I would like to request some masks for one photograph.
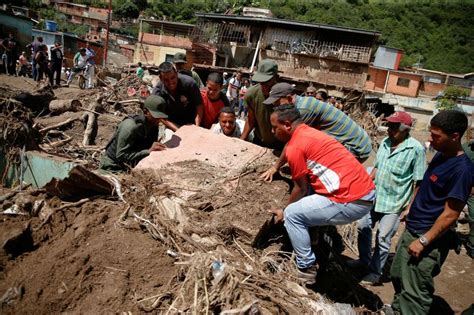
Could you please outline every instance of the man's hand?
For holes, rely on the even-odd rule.
[[[165,145],[158,142],[154,142],[150,148],[149,150],[150,152],[155,151],[161,151],[166,149],[166,146]]]
[[[272,182],[273,178],[273,176],[279,171],[273,166],[272,166],[260,176],[261,179],[268,182]]]
[[[421,254],[424,249],[424,246],[420,243],[421,242],[417,239],[410,244],[408,248],[408,252],[411,256],[415,258],[419,258]]]
[[[277,225],[277,223],[282,223],[284,220],[284,213],[283,209],[271,209],[273,210],[269,210],[269,212],[274,214],[274,221]]]

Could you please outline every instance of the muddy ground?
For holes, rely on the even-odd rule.
[[[215,253],[245,266],[254,266],[255,262],[271,252],[285,249],[283,236],[278,236],[276,242],[262,251],[250,248],[253,238],[268,217],[267,209],[280,206],[288,196],[290,188],[288,181],[283,178],[268,184],[260,181],[257,175],[269,165],[269,161],[258,161],[248,167],[241,177],[234,177],[228,180],[227,171],[196,161],[174,164],[154,175],[144,173],[128,175],[121,178],[125,203],[115,198],[102,198],[90,201],[82,205],[55,212],[46,223],[44,212],[33,216],[14,216],[0,215],[0,243],[10,240],[0,257],[0,297],[2,314],[47,313],[112,313],[175,312],[172,295],[187,288],[183,275],[187,269],[183,264],[185,257],[173,257],[178,247],[187,254]],[[310,290],[320,293],[335,302],[347,303],[375,311],[384,303],[390,303],[394,292],[389,281],[380,286],[364,288],[356,284],[359,274],[350,272],[340,265],[328,263],[318,276],[320,284]],[[460,313],[471,305],[474,299],[471,289],[474,285],[473,260],[467,256],[463,248],[460,255],[451,252],[440,275],[435,280],[438,307],[432,314]],[[182,205],[186,223],[181,225],[178,219],[164,222],[159,220],[157,211],[150,197],[167,197]],[[113,115],[100,115],[97,147],[105,145],[115,129],[117,118]],[[49,197],[42,191],[24,193],[23,204],[31,204],[36,200],[45,200],[45,212],[64,204],[59,199]],[[271,313],[285,312],[285,308],[253,287],[252,291],[260,300],[261,311]],[[32,90],[32,80],[0,75],[0,85],[18,89]],[[58,98],[88,98],[94,91],[83,91],[73,87],[54,90]],[[133,217],[133,213],[162,224],[165,242],[150,232],[150,226]],[[40,124],[49,125],[82,113],[66,113],[60,116],[39,118]],[[79,121],[67,131],[80,144],[84,128]],[[1,204],[4,209],[23,198],[21,194]],[[343,252],[342,260],[356,257],[347,247]],[[167,292],[171,293],[152,308],[151,302]],[[413,135],[422,142],[427,138],[427,132],[418,132]],[[329,249],[323,245],[325,250],[317,256],[324,261]],[[234,292],[240,292],[244,301],[249,290],[240,291],[237,285]],[[188,178],[187,183],[176,185],[177,178]],[[0,188],[0,192],[3,196],[10,189]],[[213,305],[213,311],[220,310],[219,306]],[[263,270],[262,275],[272,274]]]

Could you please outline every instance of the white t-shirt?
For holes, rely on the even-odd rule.
[[[231,137],[233,137],[240,138],[245,126],[245,121],[240,119],[236,119],[236,127],[234,132]],[[217,124],[213,124],[210,130],[214,133],[217,134],[223,134],[223,132],[219,123],[215,123]],[[249,135],[248,140],[251,141],[253,140],[253,130]]]
[[[230,79],[227,92],[226,95],[229,98],[235,99],[238,95],[238,91],[241,86],[241,82],[234,77]]]

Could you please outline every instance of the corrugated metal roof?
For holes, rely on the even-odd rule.
[[[155,27],[159,28],[163,28],[164,31],[179,31],[183,33],[188,33],[192,31],[195,25],[184,23],[167,21],[150,19],[141,19],[141,21],[145,22]]]
[[[246,16],[233,15],[229,15],[206,13],[196,13],[195,16],[201,18],[213,20],[225,20],[237,22],[252,22],[267,23],[284,26],[294,26],[317,29],[333,30],[337,31],[354,33],[364,35],[369,35],[377,37],[381,35],[381,33],[376,31],[345,27],[322,24],[311,23],[301,22],[290,20],[271,18],[252,17]]]

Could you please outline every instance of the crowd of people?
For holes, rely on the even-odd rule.
[[[185,55],[175,56],[174,63],[164,62],[159,67],[159,82],[145,102],[144,114],[122,120],[108,146],[101,168],[108,171],[125,171],[153,151],[167,150],[164,145],[156,142],[159,123],[174,133],[180,126],[191,124],[209,129],[214,133],[249,141],[280,153],[279,159],[261,175],[261,179],[271,182],[284,164],[288,164],[294,185],[289,198],[282,208],[271,210],[276,221],[284,224],[295,253],[300,278],[308,284],[316,282],[318,261],[312,249],[309,228],[314,226],[337,225],[357,222],[358,234],[359,259],[346,262],[349,268],[363,268],[366,273],[361,282],[369,286],[380,283],[383,269],[388,257],[392,240],[401,222],[406,226],[400,238],[390,273],[395,292],[393,303],[385,308],[386,313],[427,314],[432,304],[434,291],[433,278],[440,273],[441,267],[454,243],[453,226],[468,201],[470,223],[474,222],[472,189],[473,175],[474,142],[461,146],[461,139],[468,126],[467,117],[461,112],[450,110],[440,112],[431,119],[430,140],[432,148],[437,151],[430,163],[426,166],[425,148],[409,134],[414,122],[407,112],[396,112],[387,118],[388,131],[377,152],[373,166],[367,169],[361,164],[367,160],[372,151],[371,141],[366,131],[342,111],[343,101],[334,97],[330,97],[325,89],[317,89],[310,85],[303,95],[297,95],[294,85],[279,81],[277,63],[272,60],[262,60],[251,78],[245,79],[240,72],[230,77],[216,72],[209,74],[203,88],[185,63]],[[467,245],[468,255],[473,256],[474,238],[472,225]],[[372,249],[372,231],[376,234],[375,245]],[[239,119],[243,112],[245,121]]]
[[[86,79],[85,88],[90,88],[94,87],[95,64],[95,52],[88,42],[85,47],[80,49],[73,58],[73,68],[65,70],[64,65],[65,62],[63,48],[60,42],[56,42],[49,50],[41,36],[36,37],[34,41],[26,46],[27,50],[19,52],[19,46],[12,33],[9,33],[8,37],[1,41],[0,47],[2,66],[1,71],[8,75],[30,77],[34,80],[39,83],[43,80],[54,87],[60,86],[63,71],[68,85],[78,73],[83,73]]]
[[[471,232],[466,246],[469,256],[474,256],[474,237],[472,225],[474,221],[474,198],[470,197],[473,184],[474,141],[462,146],[461,140],[468,126],[467,117],[461,112],[449,110],[441,111],[432,118],[430,125],[430,144],[437,151],[427,167],[424,147],[409,134],[414,122],[407,112],[396,112],[387,118],[388,131],[379,148],[372,168],[367,169],[362,165],[369,157],[372,151],[371,141],[366,131],[342,111],[344,104],[343,100],[329,95],[327,90],[309,86],[303,95],[297,95],[294,85],[279,80],[277,63],[271,59],[261,60],[257,69],[249,79],[240,72],[231,75],[211,72],[204,83],[186,60],[186,54],[177,53],[171,62],[164,62],[158,66],[160,79],[144,102],[143,113],[123,119],[107,146],[99,167],[104,171],[115,172],[126,171],[152,152],[166,150],[163,140],[184,125],[195,125],[208,129],[213,133],[233,137],[272,149],[279,154],[279,159],[260,176],[262,180],[271,182],[285,164],[289,166],[294,185],[289,198],[280,209],[272,209],[275,221],[284,224],[295,253],[299,276],[309,285],[316,281],[318,261],[312,248],[308,228],[316,226],[348,224],[357,221],[359,259],[347,262],[349,268],[361,268],[367,272],[361,282],[368,285],[380,283],[393,238],[401,222],[406,226],[400,238],[390,272],[395,293],[392,305],[387,309],[404,314],[428,314],[433,301],[434,287],[433,278],[438,275],[449,251],[453,247],[455,236],[452,228],[464,207],[468,203]],[[39,36],[29,47],[33,57],[31,62],[33,79],[40,81],[46,75],[51,85],[59,85],[62,65],[64,58],[60,43],[56,43],[49,52]],[[17,75],[15,63],[17,59],[21,73],[28,71],[29,61],[24,51],[16,57],[16,42],[11,35],[1,43],[4,72]],[[74,56],[74,67],[68,77],[69,83],[78,72],[88,69],[87,87],[93,86],[95,52],[87,45]],[[144,69],[140,62],[135,75],[143,79]],[[377,236],[372,248],[372,231]]]

